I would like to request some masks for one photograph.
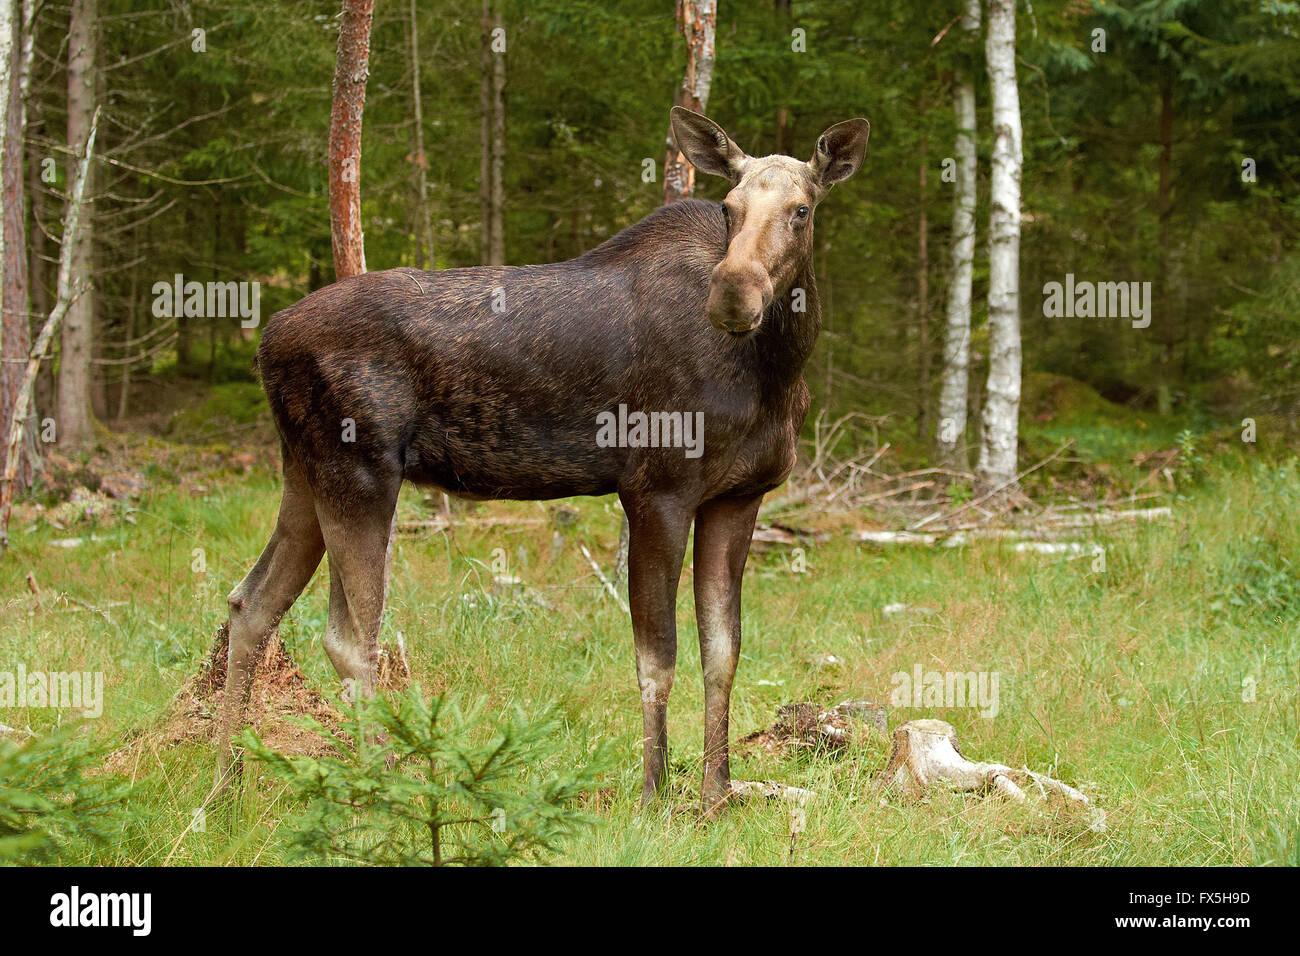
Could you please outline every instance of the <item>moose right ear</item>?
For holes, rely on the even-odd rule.
[[[675,105],[670,112],[671,126],[678,149],[696,169],[724,177],[735,183],[740,182],[742,165],[749,157],[733,142],[719,125],[702,115]]]

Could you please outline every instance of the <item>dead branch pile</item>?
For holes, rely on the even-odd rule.
[[[738,742],[739,748],[758,748],[773,752],[796,748],[819,749],[839,749],[850,745],[871,727],[881,734],[887,733],[887,711],[884,706],[869,700],[850,699],[828,709],[822,709],[807,701],[784,705],[778,708],[776,721],[769,727],[749,734]]]

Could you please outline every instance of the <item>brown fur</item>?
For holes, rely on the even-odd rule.
[[[740,583],[759,502],[788,475],[810,399],[802,375],[821,321],[812,266],[812,217],[792,225],[792,209],[814,205],[836,179],[823,179],[820,150],[810,165],[777,156],[754,161],[736,149],[730,228],[719,204],[688,199],[661,209],[580,258],[551,265],[424,271],[403,268],[345,278],[271,317],[257,359],[283,447],[286,493],[275,535],[252,573],[231,593],[230,681],[221,725],[228,736],[239,726],[257,649],[312,574],[324,551],[331,556],[331,599],[325,646],[347,687],[372,694],[394,508],[404,480],[473,498],[543,499],[619,493],[631,526],[629,588],[646,738],[644,798],[651,799],[662,782],[666,755],[666,708],[676,654],[675,598],[689,527],[696,523],[695,588],[706,682],[704,803],[716,807],[727,795],[727,704],[739,650]],[[606,448],[596,445],[597,416],[619,407],[703,415],[703,455],[691,459],[682,448]],[[720,160],[707,150],[726,136],[705,118],[677,110],[673,122],[689,158],[703,169]],[[860,163],[866,132],[834,149],[857,151],[849,175]],[[754,289],[735,290],[752,282],[763,299],[753,322]],[[795,290],[803,290],[805,311],[793,308]]]

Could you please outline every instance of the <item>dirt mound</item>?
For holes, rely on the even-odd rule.
[[[248,723],[273,750],[288,755],[320,755],[331,749],[327,739],[300,724],[301,717],[312,717],[331,729],[339,723],[339,714],[325,697],[309,686],[281,640],[273,636],[267,644],[254,676],[246,718]],[[211,650],[201,669],[181,687],[161,721],[113,753],[108,762],[108,770],[119,770],[127,766],[138,749],[155,745],[170,746],[189,741],[200,741],[217,746],[217,717],[224,698],[228,641],[228,624],[221,625]]]

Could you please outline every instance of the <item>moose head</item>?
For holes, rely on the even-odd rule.
[[[706,309],[707,319],[717,329],[739,335],[755,331],[762,322],[764,311],[773,300],[788,293],[802,265],[811,260],[814,210],[832,186],[853,176],[862,165],[869,135],[869,122],[859,117],[833,125],[820,135],[812,158],[807,163],[785,155],[749,157],[719,125],[704,116],[681,107],[672,108],[671,125],[679,149],[697,169],[727,178],[733,185],[722,203],[727,227],[727,249],[723,259],[712,272]]]

